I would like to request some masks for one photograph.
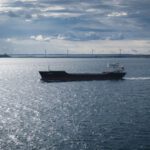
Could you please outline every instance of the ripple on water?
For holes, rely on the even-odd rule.
[[[138,65],[138,60],[134,59],[130,60],[123,59],[119,60],[128,68],[128,73],[127,80],[119,81],[102,81],[78,82],[44,83],[40,81],[40,77],[37,71],[46,69],[47,64],[51,64],[54,69],[65,69],[69,72],[84,71],[91,70],[91,72],[95,72],[99,70],[99,67],[105,68],[104,67],[108,60],[102,59],[86,59],[82,60],[66,59],[30,59],[26,60],[22,59],[9,59],[6,61],[0,62],[1,67],[0,78],[0,149],[6,150],[10,149],[15,150],[37,149],[44,150],[54,149],[61,150],[73,150],[80,149],[85,150],[98,149],[103,150],[136,149],[140,149],[144,150],[149,148],[150,134],[149,125],[150,127],[149,116],[150,113],[149,108],[150,104],[149,97],[149,92],[150,88],[149,79],[142,78],[134,79],[129,77],[135,73],[137,76],[143,74],[143,69],[145,66],[145,70],[149,71],[149,60],[141,60],[140,63],[143,67],[142,72],[134,65]],[[133,73],[132,70],[133,66],[135,68]]]

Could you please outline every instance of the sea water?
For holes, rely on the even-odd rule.
[[[37,58],[33,59],[28,58],[24,59],[16,58],[1,58],[0,61],[0,149],[5,150],[149,150],[150,148],[150,59],[141,58],[101,59],[95,58],[81,59],[49,58],[41,59]],[[40,80],[39,70],[64,70],[71,73],[84,73],[82,72],[96,73],[104,71],[107,63],[114,63],[119,62],[124,65],[127,73],[124,80],[114,81],[93,81],[45,83]]]

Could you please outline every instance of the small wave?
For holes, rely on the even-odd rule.
[[[128,77],[126,78],[123,79],[130,80],[150,80],[150,77]]]

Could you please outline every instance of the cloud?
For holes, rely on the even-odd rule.
[[[22,2],[36,2],[38,0],[19,0]]]
[[[7,38],[5,41],[9,43],[11,43],[15,41],[15,39],[13,38]]]
[[[146,0],[141,1],[141,0],[132,1],[130,0],[122,1],[124,0],[97,0],[89,1],[91,0],[81,1],[76,1],[72,0],[68,1],[64,0],[2,0],[0,3],[0,38],[9,37],[19,37],[23,38],[31,35],[36,36],[32,39],[41,41],[51,40],[45,38],[59,38],[66,39],[72,41],[107,40],[105,39],[118,40],[125,40],[132,39],[130,40],[145,39],[150,39],[150,34],[149,25],[150,21],[149,17],[150,9],[149,10],[150,1]]]
[[[18,0],[14,2],[16,3],[9,3],[6,5],[1,4],[0,10],[0,14],[4,15],[8,15],[10,17],[18,17],[27,19],[30,18],[34,20],[39,20],[43,18],[53,18],[51,17],[58,18],[66,18],[77,17],[81,15],[81,14],[76,11],[71,11],[65,6],[61,6],[60,4],[56,4],[48,5],[46,3],[37,1],[38,0],[24,0],[18,1]]]
[[[29,37],[32,38],[30,39],[37,41],[49,41],[50,39],[50,37],[46,37],[42,35],[33,36],[35,35],[33,35]]]
[[[49,13],[41,13],[39,14],[39,18],[42,17],[46,17],[47,18],[51,17],[58,18],[68,18],[77,17],[81,15],[82,14],[76,13],[65,13],[67,12],[63,13],[58,13],[53,12]],[[37,14],[37,16],[38,16],[38,15]]]
[[[63,40],[68,39],[66,37],[60,34],[51,36],[39,35],[34,35],[30,36],[30,39],[37,41],[49,41],[53,39]]]
[[[65,7],[58,5],[53,5],[55,6],[50,6],[42,8],[39,10],[42,12],[55,11],[65,10]]]
[[[11,11],[16,12],[20,10],[22,10],[22,8],[20,7],[7,7],[1,6],[0,8],[0,12],[7,12]]]
[[[129,15],[125,12],[113,12],[107,15],[109,17],[118,17],[125,16]]]

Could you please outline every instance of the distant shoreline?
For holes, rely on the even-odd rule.
[[[150,58],[150,55],[142,54],[45,54],[47,55],[43,54],[2,54],[1,53],[0,58]]]

